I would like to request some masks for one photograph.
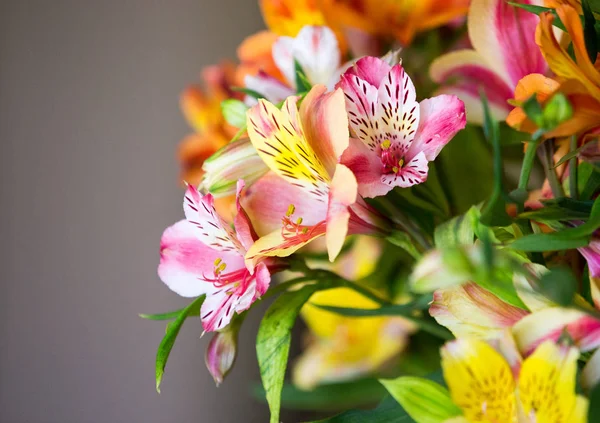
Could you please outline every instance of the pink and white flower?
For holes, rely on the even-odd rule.
[[[186,219],[180,221],[165,230],[161,239],[160,260],[158,271],[160,278],[173,291],[184,297],[194,297],[206,295],[200,314],[204,329],[208,332],[217,331],[228,325],[234,314],[245,310],[268,289],[274,262],[264,261],[258,262],[255,267],[248,268],[245,263],[244,256],[257,238],[251,223],[239,202],[240,193],[244,186],[243,181],[239,181],[237,192],[237,214],[234,220],[235,231],[216,213],[211,193],[204,195],[193,186],[188,185],[183,204]]]
[[[384,195],[395,187],[407,187],[427,181],[428,162],[434,160],[441,150],[466,123],[464,103],[455,96],[443,95],[417,102],[415,88],[410,78],[405,72],[401,64],[391,66],[385,61],[375,57],[364,57],[358,61],[343,74],[338,85],[344,91],[352,136],[348,148],[342,158],[342,163],[351,169],[358,181],[360,194],[366,198]]]
[[[337,74],[340,64],[340,52],[336,36],[331,29],[325,26],[304,26],[295,38],[284,36],[280,37],[273,46],[272,53],[275,63],[287,81],[287,85],[271,75],[261,71],[257,76],[249,75],[245,77],[245,86],[261,94],[270,101],[276,103],[297,92],[295,61],[299,64],[309,81],[314,85],[318,84],[329,85]],[[248,97],[246,101],[249,105],[256,104],[256,100]]]
[[[479,92],[483,90],[489,101],[491,112],[495,119],[504,120],[513,107],[506,102],[512,98],[518,83],[522,78],[530,74],[546,74],[548,66],[535,42],[535,34],[539,19],[537,15],[514,6],[503,0],[472,0],[467,20],[468,32],[473,49],[464,49],[451,52],[436,59],[430,67],[430,75],[433,80],[443,86],[437,93],[458,95],[466,104],[468,122],[483,124],[483,112]],[[530,0],[514,0],[522,4],[541,5],[542,1]]]

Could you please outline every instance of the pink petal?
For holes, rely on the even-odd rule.
[[[294,52],[294,40],[292,37],[282,36],[277,39],[272,48],[272,54],[274,62],[284,76],[288,83],[295,89],[295,75]]]
[[[393,144],[399,143],[403,151],[407,150],[416,133],[420,118],[420,112],[419,105],[416,101],[416,93],[415,88],[410,78],[406,73],[401,65],[397,63],[390,71],[384,79],[378,89],[378,102],[377,115],[378,127],[376,132],[380,135],[379,140],[383,141],[388,138]]]
[[[472,45],[484,58],[490,67],[497,70],[499,74],[505,82],[514,88],[520,79],[531,73],[546,73],[547,66],[535,41],[536,27],[540,19],[534,14],[519,8],[514,7],[503,0],[485,0],[472,2],[469,12],[468,21],[468,30]],[[527,0],[521,0],[520,3],[527,4],[533,4],[538,3]]]
[[[388,190],[390,190],[397,186],[404,188],[425,182],[427,180],[428,168],[428,161],[424,152],[420,152],[414,157],[396,174],[383,174],[381,177],[381,182],[389,187]]]
[[[308,142],[325,167],[329,175],[333,175],[337,163],[349,144],[348,121],[345,105],[344,94],[340,88],[331,93],[327,93],[326,87],[322,85],[315,85],[303,100],[300,110],[303,130]]]
[[[348,115],[351,129],[354,135],[361,140],[373,150],[377,148],[379,144],[382,140],[378,140],[378,135],[375,129],[375,125],[377,109],[377,87],[369,83],[350,73],[346,72],[342,77],[339,85],[342,89],[346,98],[346,108]]]
[[[198,238],[196,228],[186,220],[182,220],[165,230],[161,238],[160,259],[158,270],[159,277],[173,291],[184,297],[193,297],[215,291],[213,284],[204,280],[205,275],[209,277],[213,275],[215,259],[221,258],[230,267],[244,266],[243,257],[236,253],[225,253],[211,248],[202,243]]]
[[[350,213],[348,207],[356,202],[358,187],[356,179],[351,170],[342,164],[338,164],[332,181],[329,196],[329,206],[327,212],[326,240],[328,253],[330,261],[333,262],[341,250],[348,232],[348,225],[350,217]]]
[[[237,213],[234,219],[234,224],[237,237],[244,248],[246,252],[258,237],[247,214],[241,204],[241,193],[245,185],[243,180],[239,180],[237,183],[236,200]]]
[[[269,287],[271,280],[271,275],[265,263],[259,263],[256,267],[255,275],[256,285],[256,297],[258,298],[262,296],[266,292]]]
[[[295,208],[294,217],[302,217],[304,225],[313,225],[325,220],[327,207],[326,203],[314,200],[311,196],[307,195],[304,189],[290,184],[276,174],[269,172],[246,190],[242,200],[242,204],[259,235],[264,235],[276,230],[281,230],[282,221],[291,203]]]
[[[411,144],[407,154],[407,158],[415,157],[419,152],[425,153],[427,161],[433,161],[437,156],[443,147],[452,139],[457,132],[466,126],[465,104],[456,96],[444,95],[440,95],[420,102],[420,122],[416,137]]]
[[[506,101],[513,97],[514,86],[505,80],[497,72],[495,67],[487,63],[479,53],[472,50],[461,50],[446,54],[435,60],[430,67],[431,78],[436,82],[442,84],[450,84],[439,91],[457,95],[469,105],[473,106],[467,109],[467,117],[470,121],[478,123],[482,120],[480,92],[482,89],[491,105],[503,110],[499,117],[503,120],[513,108]],[[473,101],[468,102],[466,96],[471,97]]]
[[[267,74],[263,71],[260,71],[257,76],[247,75],[244,79],[245,87],[257,92],[270,101],[277,103],[294,94],[295,91],[289,86],[284,84],[276,78]],[[253,97],[247,96],[244,102],[249,106],[257,105],[257,100]]]
[[[376,152],[371,150],[361,141],[351,137],[349,148],[344,152],[341,162],[352,171],[358,183],[358,191],[361,196],[369,198],[384,195],[392,189],[389,185],[382,182],[382,171],[383,167],[380,159]]]
[[[217,291],[207,296],[201,307],[200,313],[203,326],[205,331],[209,332],[221,330],[229,324],[235,311],[235,306],[239,298],[234,294],[229,294],[227,286],[221,288]]]
[[[583,255],[587,262],[589,269],[590,276],[595,278],[600,277],[600,240],[594,238],[590,243],[588,247],[579,248],[578,251]]]
[[[184,199],[183,207],[187,219],[196,229],[196,236],[205,244],[213,248],[224,252],[239,251],[241,246],[230,226],[218,215],[215,209],[213,196],[210,194],[202,195],[193,185],[188,185]]]
[[[347,75],[353,75],[364,81],[368,84],[377,87],[379,87],[384,78],[389,74],[391,67],[388,63],[378,57],[372,57],[368,56],[360,59],[351,67],[346,72]]]

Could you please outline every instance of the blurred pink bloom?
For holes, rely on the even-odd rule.
[[[480,124],[484,121],[480,98],[480,90],[483,90],[489,100],[492,113],[497,120],[504,120],[513,107],[508,104],[507,100],[511,99],[518,83],[524,76],[535,73],[546,74],[548,67],[535,41],[535,34],[539,18],[535,14],[516,7],[503,0],[473,0],[470,5],[467,23],[469,36],[473,49],[465,49],[451,52],[440,57],[433,62],[430,69],[431,78],[444,86],[437,92],[447,94],[455,94],[466,102],[468,121]],[[536,0],[514,0],[524,4],[538,4]]]

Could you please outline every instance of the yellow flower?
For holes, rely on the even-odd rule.
[[[551,341],[543,342],[522,364],[517,354],[509,354],[508,359],[486,342],[472,339],[458,339],[447,344],[442,350],[442,365],[445,377],[453,402],[461,408],[463,415],[445,422],[460,423],[582,423],[586,421],[588,402],[586,398],[576,395],[575,389],[578,353],[577,348],[558,345]]]
[[[293,371],[294,384],[304,389],[310,389],[322,382],[333,382],[351,379],[374,371],[396,355],[406,346],[408,336],[413,329],[412,325],[401,318],[379,317],[369,317],[363,318],[347,317],[320,309],[315,304],[364,309],[375,309],[380,305],[348,288],[337,288],[315,293],[303,308],[301,314],[312,335],[312,341],[297,362]],[[381,247],[378,240],[370,237],[360,237],[350,252],[328,267],[349,278],[358,279],[368,276],[375,268]]]

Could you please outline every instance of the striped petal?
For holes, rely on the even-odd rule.
[[[420,102],[419,106],[420,110],[420,121],[416,136],[409,148],[407,155],[408,158],[415,157],[419,152],[423,152],[428,161],[433,161],[437,156],[443,147],[453,138],[455,134],[466,126],[465,104],[455,96],[441,95],[432,98],[426,99]]]
[[[524,415],[531,421],[540,422],[582,422],[586,421],[572,418],[579,413],[576,409],[577,405],[576,386],[577,360],[579,356],[578,348],[557,345],[551,341],[546,341],[537,348],[533,354],[524,360],[519,377],[518,387],[519,391],[519,397]]]
[[[534,351],[537,346],[547,340],[557,341],[566,332],[574,341],[581,351],[588,351],[600,346],[600,321],[593,318],[582,312],[573,310],[569,310],[557,307],[551,307],[533,313],[520,320],[513,328],[513,332],[517,344],[520,351],[527,355]]]
[[[368,84],[376,87],[380,86],[384,78],[388,75],[391,70],[391,67],[389,63],[377,57],[364,57],[355,62],[346,72],[347,75],[353,75],[364,81]]]
[[[378,90],[376,86],[370,84],[361,79],[357,76],[352,74],[343,74],[339,85],[342,89],[346,98],[346,109],[348,114],[350,127],[354,136],[366,144],[371,150],[375,150],[382,140],[379,140],[375,125],[379,125],[376,119]]]
[[[296,103],[297,98],[291,97],[285,101],[281,111],[271,103],[261,100],[247,112],[248,133],[251,141],[258,153],[270,169],[282,177],[291,184],[302,188],[316,200],[326,202],[330,177],[323,164],[306,140],[298,115]]]
[[[164,230],[161,240],[160,255],[160,263],[158,269],[159,278],[172,290],[183,297],[194,297],[204,294],[208,294],[216,290],[212,283],[206,281],[205,277],[213,275],[216,260],[220,259],[232,268],[244,267],[243,257],[237,253],[233,252],[226,253],[209,247],[198,239],[196,228],[185,219]]]
[[[258,93],[271,102],[279,103],[288,97],[294,94],[293,88],[283,83],[273,76],[267,74],[260,70],[256,76],[250,75],[245,76],[244,81],[245,87]],[[255,105],[258,101],[253,97],[247,95],[244,101],[249,107]]]
[[[461,408],[466,419],[473,422],[512,422],[516,411],[515,383],[510,366],[501,354],[484,341],[465,338],[449,342],[442,349],[442,366],[444,374],[453,402]]]
[[[369,198],[384,195],[392,189],[389,185],[382,182],[382,164],[378,155],[367,147],[363,142],[355,138],[351,138],[349,147],[343,154],[341,161],[345,166],[352,170],[358,182],[358,191],[361,196]]]
[[[396,173],[383,174],[381,177],[381,181],[383,184],[388,186],[388,191],[397,186],[400,187],[405,188],[425,182],[427,180],[428,166],[428,162],[424,152],[420,152],[415,156]]]

